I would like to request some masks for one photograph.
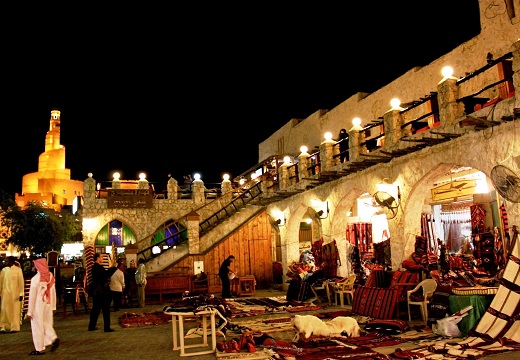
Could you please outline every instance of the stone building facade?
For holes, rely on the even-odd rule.
[[[259,145],[259,162],[274,155],[290,155],[290,162],[285,166],[281,166],[274,195],[283,191],[292,195],[269,203],[266,208],[272,219],[273,247],[279,249],[279,255],[273,255],[273,260],[282,261],[284,275],[290,264],[300,258],[300,228],[310,212],[324,211],[323,215],[314,219],[312,232],[323,239],[324,245],[336,240],[340,257],[338,275],[344,276],[349,272],[345,231],[349,221],[347,214],[356,215],[356,203],[363,194],[374,194],[378,183],[385,179],[399,192],[400,205],[396,215],[388,223],[391,240],[392,268],[396,269],[412,254],[416,236],[421,233],[421,214],[431,212],[431,190],[434,183],[455,168],[469,168],[481,171],[487,176],[488,185],[493,188],[489,175],[496,164],[505,164],[518,173],[520,168],[520,94],[512,92],[508,98],[500,98],[501,94],[498,86],[491,86],[478,95],[489,99],[501,99],[489,106],[470,112],[461,99],[468,97],[500,79],[498,71],[484,71],[469,81],[459,82],[463,74],[470,74],[486,66],[490,54],[495,59],[511,53],[512,69],[512,82],[516,89],[520,88],[520,21],[508,10],[489,16],[491,0],[480,0],[482,33],[430,64],[410,71],[372,94],[356,94],[329,111],[319,109],[304,120],[292,119]],[[151,236],[164,222],[191,214],[196,214],[189,223],[189,254],[211,251],[211,242],[201,247],[197,227],[196,215],[216,210],[203,206],[207,200],[202,193],[197,200],[179,200],[172,190],[166,199],[153,199],[153,205],[146,209],[127,208],[109,209],[106,200],[97,197],[95,179],[85,180],[83,218],[85,245],[93,245],[100,229],[110,220],[119,219],[129,225],[139,241]],[[380,121],[379,126],[374,126],[370,136],[382,140],[382,148],[374,150],[367,150],[367,134],[355,129],[350,130],[350,163],[340,164],[335,160],[335,141],[321,138],[326,131],[336,133],[355,117],[360,117],[365,127],[375,120]],[[292,165],[300,167],[300,175],[308,169],[302,165],[307,159],[299,150],[302,145],[312,148],[318,145],[321,159],[320,172],[295,179],[288,171]],[[414,133],[407,123],[432,110],[422,99],[433,92],[438,100],[438,122],[429,125],[425,131]],[[510,225],[520,225],[520,207],[518,203],[500,199],[496,200],[506,204]],[[360,162],[371,155],[386,159],[355,171],[346,171],[356,162]],[[422,140],[429,145],[402,155],[401,151]],[[225,238],[233,229],[233,219],[225,231],[221,230],[215,241]],[[447,65],[452,66],[456,74],[443,77],[440,70]],[[329,181],[321,181],[325,172],[343,174]],[[401,106],[389,107],[390,100],[397,95],[401,100]],[[172,266],[176,260],[163,261],[155,270]],[[448,14],[442,27],[457,20]],[[475,119],[488,126],[466,125]],[[274,222],[282,218],[283,227]],[[445,139],[435,144],[432,139]],[[270,196],[267,186],[264,196]],[[143,241],[139,247],[150,245]],[[404,138],[412,142],[405,144]],[[520,14],[520,9],[513,13]]]

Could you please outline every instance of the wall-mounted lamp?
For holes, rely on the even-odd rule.
[[[316,212],[316,216],[320,219],[324,219],[327,218],[329,214],[329,209],[328,202],[327,200],[325,209],[326,210],[322,209]]]
[[[280,227],[285,225],[285,223],[283,219],[282,219],[278,219],[274,222]]]

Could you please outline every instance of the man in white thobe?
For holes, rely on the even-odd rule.
[[[1,300],[0,323],[0,332],[16,332],[20,331],[21,319],[21,303],[23,299],[24,291],[24,282],[22,269],[16,265],[16,258],[10,255],[7,259],[7,266],[4,267],[0,273],[0,292]]]
[[[27,316],[31,323],[31,329],[35,350],[31,351],[28,355],[40,355],[45,353],[45,347],[51,345],[51,351],[55,351],[58,347],[60,343],[53,326],[53,316],[56,309],[56,299],[55,280],[53,274],[49,272],[46,258],[41,258],[33,261],[38,273],[31,278]]]

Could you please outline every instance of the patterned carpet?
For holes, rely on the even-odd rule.
[[[322,306],[316,306],[303,302],[291,301],[287,301],[285,296],[280,296],[276,297],[252,298],[245,298],[227,299],[223,302],[230,308],[232,314],[230,318],[246,317],[260,315],[292,312],[310,311],[319,310],[325,308]]]

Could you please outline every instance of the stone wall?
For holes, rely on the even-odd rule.
[[[390,108],[390,100],[396,96],[404,103],[417,100],[437,90],[437,85],[442,78],[441,71],[444,66],[449,65],[454,68],[454,76],[460,78],[480,68],[486,64],[487,54],[492,53],[495,59],[511,51],[512,44],[517,41],[520,30],[520,22],[510,20],[502,2],[501,6],[490,6],[491,0],[480,0],[481,22],[481,33],[426,66],[413,68],[398,78],[371,94],[361,93],[355,94],[330,110],[317,110],[306,118],[301,120],[291,119],[284,125],[259,145],[259,152],[258,163],[273,155],[298,154],[301,146],[306,144],[310,150],[314,145],[322,143],[324,133],[330,131],[335,137],[341,128],[351,129],[352,125],[352,118],[359,117],[362,121],[362,127],[384,115]],[[477,81],[461,86],[459,97],[465,96],[482,88],[481,84],[492,83],[492,77],[498,74],[490,72],[479,76]],[[451,14],[447,11],[446,19],[439,19],[438,26],[450,26],[451,22],[457,22],[455,14]],[[382,54],[381,59],[383,64],[385,56],[399,56],[399,47],[396,47],[396,54]],[[285,149],[279,149],[278,143],[284,143]],[[490,15],[490,9],[501,9]],[[374,76],[379,69],[375,69],[373,73],[366,76]],[[280,142],[281,137],[284,141]]]

